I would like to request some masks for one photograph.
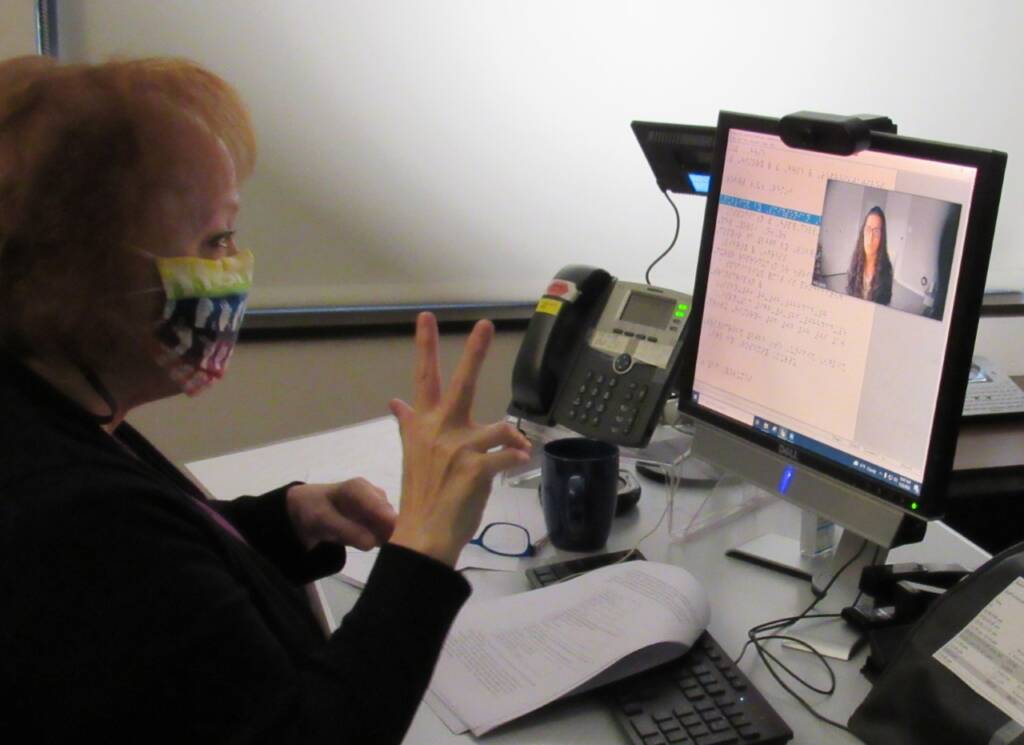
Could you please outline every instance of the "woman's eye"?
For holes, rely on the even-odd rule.
[[[234,232],[225,232],[211,237],[207,242],[208,247],[214,250],[227,250],[232,248]]]

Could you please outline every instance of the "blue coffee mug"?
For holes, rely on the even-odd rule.
[[[541,496],[546,525],[551,542],[556,548],[574,551],[593,551],[603,548],[609,536],[616,507],[618,492],[619,451],[615,445],[585,438],[566,438],[545,444],[542,465]]]

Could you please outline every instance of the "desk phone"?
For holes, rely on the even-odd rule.
[[[676,290],[617,280],[601,269],[573,264],[559,271],[536,306],[513,369],[510,414],[545,425],[558,424],[592,438],[624,446],[643,447],[649,440],[670,389],[677,377],[691,296]]]

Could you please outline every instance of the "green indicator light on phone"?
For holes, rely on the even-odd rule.
[[[910,506],[912,510],[917,510],[918,508],[918,503],[916,502],[912,502]]]

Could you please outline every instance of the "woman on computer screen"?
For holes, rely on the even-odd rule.
[[[863,220],[852,257],[847,277],[847,291],[849,295],[885,305],[890,304],[892,293],[892,265],[887,251],[886,218],[883,210],[876,205],[868,211]]]
[[[379,489],[359,477],[335,484],[289,484],[265,495],[224,502],[209,499],[123,419],[134,407],[183,392],[195,396],[221,377],[238,332],[251,279],[253,254],[234,245],[239,184],[253,168],[254,140],[246,109],[225,81],[190,63],[173,60],[125,60],[97,65],[58,65],[44,57],[0,61],[0,443],[0,578],[4,610],[0,617],[0,718],[6,731],[32,732],[35,742],[262,743],[398,743],[421,701],[449,625],[470,591],[453,562],[476,530],[495,473],[527,459],[528,441],[508,424],[476,425],[469,417],[474,385],[494,329],[487,321],[474,327],[447,391],[439,378],[437,322],[427,313],[418,318],[414,403],[391,402],[402,432],[402,495],[397,516]],[[301,590],[304,583],[341,569],[346,545],[381,551],[364,591],[338,630],[326,636]],[[210,406],[204,416],[223,416]]]

